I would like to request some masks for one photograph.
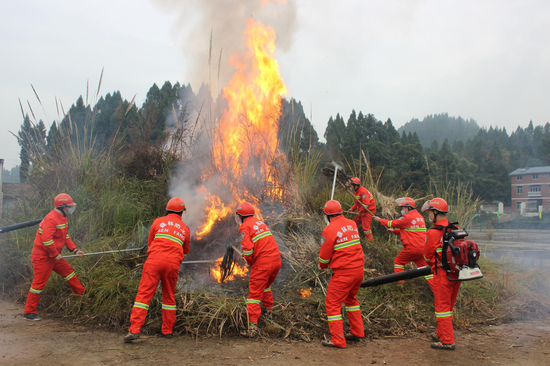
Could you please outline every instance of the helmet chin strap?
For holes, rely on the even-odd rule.
[[[64,207],[55,207],[55,209],[59,211],[64,217],[67,217],[67,215],[64,210]]]

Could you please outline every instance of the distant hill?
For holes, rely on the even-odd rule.
[[[399,134],[412,132],[416,132],[419,139],[423,146],[430,147],[434,139],[441,145],[447,137],[451,145],[454,140],[461,140],[465,142],[469,139],[473,139],[480,128],[476,121],[472,119],[466,120],[460,117],[451,117],[446,113],[426,116],[421,122],[417,119],[413,119],[398,129]]]

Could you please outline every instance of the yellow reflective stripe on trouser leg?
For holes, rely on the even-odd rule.
[[[436,318],[438,318],[451,317],[452,315],[452,311],[447,311],[449,312],[435,312]]]
[[[263,291],[266,292],[270,292],[271,291],[271,287],[267,288]]]
[[[64,277],[64,280],[67,281],[68,281],[75,276],[75,272],[73,270],[73,272],[68,275],[69,276]]]
[[[136,302],[135,302],[133,306],[134,307],[140,308],[146,310],[150,309],[149,308],[149,305],[144,303]]]
[[[34,294],[38,294],[38,295],[44,290],[38,290],[34,289],[31,287],[29,291],[30,292]]]
[[[162,306],[162,309],[165,310],[169,310],[176,311],[176,305],[174,304],[175,305],[171,305],[165,304],[163,302]]]
[[[394,264],[394,268],[404,269],[404,265],[402,265]]]
[[[247,304],[256,304],[260,305],[261,303],[261,301],[259,300],[247,298],[246,301]]]
[[[356,306],[349,306],[351,307],[346,306],[345,309],[348,312],[356,311],[360,311],[360,306],[358,305]]]
[[[335,321],[342,320],[342,316],[340,313],[339,315],[327,316],[327,318],[329,322],[331,321]]]
[[[431,275],[429,275],[423,277],[427,280],[429,280],[433,279],[433,274],[429,274]]]

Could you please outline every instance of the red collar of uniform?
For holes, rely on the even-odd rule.
[[[441,219],[434,223],[435,226],[439,225],[444,226],[444,227],[449,225],[449,222],[447,218],[443,218],[445,219]]]

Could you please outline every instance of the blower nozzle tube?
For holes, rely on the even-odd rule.
[[[389,283],[396,282],[401,280],[405,280],[428,275],[432,274],[430,266],[424,266],[422,267],[405,270],[405,271],[383,276],[378,277],[362,282],[361,287],[371,287],[383,285]]]
[[[0,234],[15,230],[16,230],[32,226],[39,224],[42,220],[43,219],[39,219],[31,221],[30,221],[11,225],[2,227],[0,227]]]

